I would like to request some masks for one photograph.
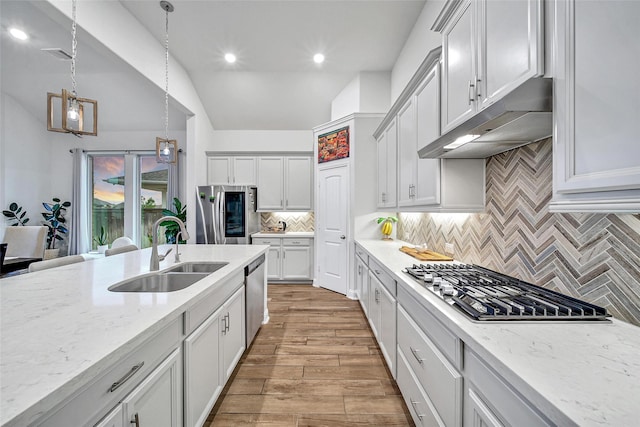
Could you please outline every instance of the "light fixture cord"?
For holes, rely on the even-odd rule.
[[[165,24],[166,35],[165,42],[165,141],[169,139],[168,135],[169,115],[168,106],[168,102],[169,94],[168,96],[169,84],[169,11],[167,7],[165,10],[166,17]]]
[[[72,90],[73,97],[76,98],[77,96],[76,87],[77,85],[75,76],[76,70],[76,65],[77,43],[76,34],[77,30],[76,23],[76,0],[72,0],[72,49],[71,68]]]

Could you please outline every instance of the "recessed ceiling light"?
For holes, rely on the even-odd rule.
[[[21,40],[23,41],[28,39],[29,37],[27,33],[20,29],[13,27],[12,26],[9,30],[10,35],[16,39]]]
[[[228,63],[232,63],[236,62],[236,57],[235,55],[231,53],[226,53],[224,57],[225,59]]]
[[[323,54],[319,53],[316,53],[313,58],[314,62],[319,64],[323,62],[325,60],[325,56]]]

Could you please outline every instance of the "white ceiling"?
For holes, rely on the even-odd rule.
[[[176,10],[170,14],[170,52],[189,73],[215,129],[309,129],[330,119],[330,104],[337,94],[361,71],[390,71],[426,0],[361,0],[217,1],[172,0]],[[2,25],[1,66],[2,91],[18,99],[44,121],[47,91],[59,92],[61,88],[70,88],[69,62],[61,61],[41,52],[43,47],[60,47],[70,52],[70,22],[44,1],[0,0],[0,21]],[[164,125],[164,93],[86,33],[79,31],[77,77],[79,95],[99,100],[100,130],[139,130],[162,129]],[[157,0],[120,0],[123,5],[160,41],[164,43],[164,13]],[[33,37],[28,43],[19,43],[9,37],[5,29],[14,24],[21,24]],[[170,107],[171,129],[185,129],[185,115],[178,109]],[[238,56],[237,64],[227,64],[222,57],[229,50]],[[317,52],[323,52],[327,59],[322,65],[314,64],[311,58]],[[91,3],[80,1],[78,7]]]

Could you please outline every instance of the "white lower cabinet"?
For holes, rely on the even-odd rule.
[[[487,405],[474,390],[472,387],[468,387],[467,392],[465,406],[466,411],[465,418],[468,421],[464,424],[471,427],[503,427],[503,425],[488,407]]]
[[[123,412],[122,405],[118,405],[115,409],[111,411],[108,415],[95,425],[95,427],[124,427],[123,418]]]
[[[406,358],[403,353],[399,351],[398,353],[397,376],[396,380],[409,411],[416,425],[427,427],[446,426],[439,417],[433,405],[420,386],[417,378],[410,368]]]
[[[202,426],[218,397],[245,349],[244,287],[241,287],[217,310],[212,314],[194,331],[184,340],[185,360],[185,426]]]
[[[396,377],[396,299],[386,288],[378,278],[375,271],[369,271],[369,278],[370,293],[369,300],[369,311],[368,315],[372,330],[377,339],[381,351],[394,378]]]
[[[182,363],[182,355],[179,347],[137,387],[122,402],[124,421],[126,425],[137,427],[177,427],[182,425]]]
[[[368,316],[369,296],[369,280],[367,262],[360,256],[358,252],[358,248],[356,246],[356,258],[355,256],[356,264],[355,272],[356,276],[356,286],[358,297],[364,313]]]
[[[312,280],[313,252],[313,242],[312,238],[308,237],[299,238],[282,236],[266,237],[252,237],[252,244],[266,245],[270,246],[267,256],[267,279],[273,281],[284,281],[291,282],[308,281]]]

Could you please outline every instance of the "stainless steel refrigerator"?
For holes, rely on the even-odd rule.
[[[259,214],[256,210],[257,206],[257,188],[249,186],[232,186],[217,185],[213,186],[198,186],[196,197],[197,202],[196,223],[197,227],[196,242],[203,244],[251,244],[250,238],[251,234],[258,232],[260,228],[260,219]]]

